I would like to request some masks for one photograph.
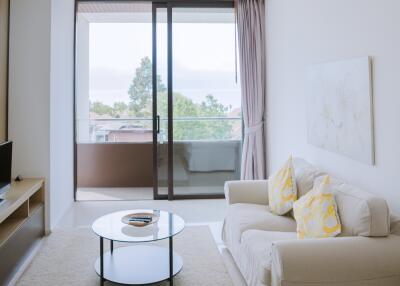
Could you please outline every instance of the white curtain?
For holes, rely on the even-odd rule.
[[[264,119],[266,88],[266,76],[265,72],[266,66],[265,60],[266,56],[265,51],[265,5],[264,0],[236,0],[237,25],[238,29],[238,40],[242,97],[242,103],[245,132],[242,155],[241,176],[242,180],[265,179],[265,152]]]

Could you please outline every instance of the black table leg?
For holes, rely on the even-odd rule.
[[[114,245],[113,240],[110,240],[110,249],[112,255],[114,249]]]
[[[103,237],[100,237],[100,285],[103,286],[104,284],[104,261],[103,254],[104,256],[103,243]]]
[[[170,284],[172,286],[173,286],[173,237],[171,237],[173,236],[169,237],[169,270],[170,278],[169,276]]]

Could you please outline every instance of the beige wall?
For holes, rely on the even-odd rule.
[[[51,193],[50,184],[50,59],[51,7],[51,0],[11,0],[10,13],[9,77],[9,120],[8,125],[9,139],[13,141],[13,176],[20,175],[24,177],[38,177],[45,178],[47,195]],[[52,212],[59,209],[51,207]],[[46,225],[50,223],[48,215]],[[52,224],[55,216],[51,215]],[[47,196],[48,202],[51,197]],[[47,214],[51,211],[47,209]]]
[[[0,142],[6,141],[6,126],[7,122],[6,117],[6,106],[7,84],[7,74],[8,40],[8,0],[0,0]]]
[[[268,165],[270,171],[275,171],[291,153],[305,158],[327,171],[349,182],[386,198],[393,211],[400,213],[400,185],[398,185],[400,152],[400,21],[400,0],[267,0],[267,71]],[[314,63],[352,58],[369,55],[373,57],[373,72],[376,160],[376,166],[366,165],[337,154],[313,147],[307,143],[306,122],[306,90],[305,71],[306,67]]]
[[[13,150],[13,175],[21,175],[25,177],[41,177],[46,179],[46,188],[50,205],[50,221],[45,222],[54,227],[69,208],[73,201],[73,84],[74,0],[11,0],[10,23],[9,104],[9,138],[14,141]]]

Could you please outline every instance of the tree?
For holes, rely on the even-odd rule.
[[[231,107],[226,106],[219,102],[217,98],[210,94],[206,95],[204,100],[199,103],[194,102],[192,99],[180,93],[173,93],[173,110],[174,124],[173,135],[175,140],[199,140],[203,139],[210,140],[215,140],[230,139],[232,136],[233,125],[232,121],[218,119],[221,117],[227,117]],[[123,102],[116,102],[111,106],[98,102],[91,103],[91,111],[99,115],[109,115],[115,118],[120,118],[127,114],[134,117],[152,117],[152,66],[150,58],[146,57],[141,60],[140,66],[136,70],[134,78],[133,78],[128,92],[130,99],[129,105]],[[162,118],[167,118],[167,111],[168,104],[166,88],[162,83],[161,77],[158,76],[157,81],[158,89],[157,98],[158,114]],[[142,127],[151,128],[151,122],[148,127],[145,122]],[[212,118],[217,116],[217,120]]]
[[[141,60],[140,66],[136,69],[134,77],[128,91],[129,96],[131,101],[129,107],[132,115],[138,117],[147,116],[151,116],[151,108],[150,104],[152,96],[152,65],[151,61],[149,57],[146,57]],[[165,92],[166,88],[162,82],[160,76],[157,76],[157,92]]]
[[[231,121],[218,119],[212,119],[212,117],[227,117],[229,108],[218,102],[216,98],[211,95],[207,95],[205,100],[199,104],[194,102],[189,98],[179,93],[173,93],[173,117],[175,118],[173,126],[173,132],[174,140],[215,140],[230,139],[233,125]],[[167,118],[167,93],[163,93],[158,95],[158,107],[160,118]]]
[[[232,131],[232,123],[226,120],[214,119],[210,119],[210,117],[227,117],[230,107],[225,106],[219,102],[212,94],[206,95],[204,102],[196,103],[191,99],[184,95],[179,93],[173,93],[173,115],[175,119],[173,133],[175,140],[218,139],[230,139]],[[152,66],[151,61],[147,56],[141,60],[140,68],[138,67],[128,92],[131,100],[129,107],[131,115],[139,117],[145,116],[149,118],[152,114],[151,97],[152,99]],[[157,98],[158,114],[162,118],[167,118],[167,95],[165,86],[162,83],[161,77],[157,76]],[[188,117],[184,119],[181,117]]]
[[[111,115],[112,117],[112,107],[108,105],[101,103],[103,102],[96,101],[92,103],[90,103],[90,111],[99,115]]]
[[[114,118],[119,118],[123,116],[127,111],[128,110],[128,106],[126,103],[122,102],[115,102],[112,107],[108,105],[98,101],[94,101],[96,102],[90,103],[90,111],[97,114],[98,115],[108,115]]]
[[[203,116],[225,116],[229,110],[230,108],[225,106],[222,104],[218,102],[218,100],[212,95],[210,94],[206,96],[205,101],[202,102],[200,108],[199,107],[200,115]]]
[[[128,105],[126,103],[122,102],[116,102],[113,104],[112,111],[112,116],[116,118],[120,118],[121,117],[126,113],[128,109]]]

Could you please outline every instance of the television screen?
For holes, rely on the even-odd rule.
[[[12,151],[12,142],[6,142],[1,144],[0,145],[0,194],[6,192],[10,188],[11,180],[11,173]]]

